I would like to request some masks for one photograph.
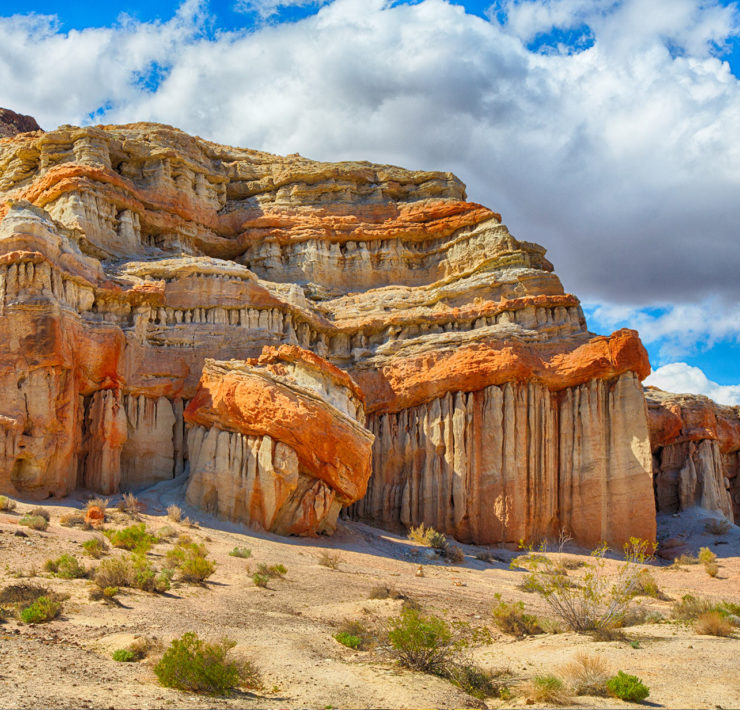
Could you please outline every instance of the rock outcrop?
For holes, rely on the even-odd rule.
[[[731,522],[740,522],[740,407],[721,406],[702,395],[668,393],[649,386],[646,390],[653,461],[655,494],[658,512],[672,513],[696,506],[721,513]]]
[[[207,359],[196,394],[185,411],[185,421],[191,425],[188,436],[190,472],[187,494],[188,502],[230,519],[256,523],[261,527],[281,534],[307,534],[333,531],[340,509],[360,499],[365,493],[371,470],[372,434],[363,426],[365,419],[362,392],[347,374],[314,354],[295,346],[284,345],[279,348],[265,348],[261,356],[252,360],[220,362]]]
[[[283,530],[329,529],[336,509],[361,495],[365,485],[360,452],[361,411],[347,414],[357,425],[336,417],[338,392],[364,400],[367,429],[375,435],[367,493],[347,513],[388,526],[428,523],[466,540],[484,543],[541,538],[567,526],[583,544],[655,536],[651,457],[645,404],[640,383],[650,368],[636,332],[624,330],[605,338],[589,333],[577,297],[565,293],[541,246],[515,239],[492,210],[466,201],[464,185],[449,173],[411,171],[366,163],[325,163],[215,145],[159,124],[132,124],[25,133],[0,142],[0,328],[7,334],[0,347],[0,491],[32,496],[63,495],[81,484],[104,492],[135,488],[190,471],[189,498],[224,515]],[[259,503],[235,478],[254,455],[274,479],[323,482],[335,497],[326,516],[304,525],[304,513],[283,517],[284,505]],[[306,355],[288,367],[283,346],[300,347],[347,374],[311,401],[316,420],[294,420],[273,403],[305,386]],[[345,427],[347,452],[330,435],[316,465],[307,454],[304,433],[314,431],[313,446],[328,436],[313,428],[317,422]],[[259,391],[274,419],[263,423],[255,404]],[[272,357],[299,379],[291,385]],[[298,500],[281,488],[274,500]],[[240,406],[223,409],[234,395]]]
[[[16,113],[8,109],[0,108],[0,139],[13,136],[19,133],[28,132],[41,131],[41,129],[33,117]]]

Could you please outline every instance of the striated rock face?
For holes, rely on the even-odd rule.
[[[41,131],[41,129],[33,117],[16,113],[8,109],[0,108],[0,139],[16,135],[25,132]]]
[[[252,360],[220,362],[207,359],[196,394],[185,411],[185,421],[191,425],[188,437],[190,472],[187,501],[233,520],[249,521],[280,534],[302,534],[333,531],[340,508],[363,497],[371,470],[372,434],[363,426],[365,418],[361,392],[348,375],[316,355],[298,347],[285,345],[278,348],[265,348],[261,356]]]
[[[339,507],[363,496],[370,438],[362,424],[375,435],[368,493],[347,512],[388,526],[427,522],[463,539],[485,543],[539,538],[567,526],[583,543],[655,536],[652,469],[646,410],[640,382],[650,371],[646,354],[635,331],[620,331],[607,338],[589,333],[577,298],[565,293],[541,246],[513,238],[494,211],[466,201],[464,185],[450,173],[416,172],[366,163],[326,163],[220,146],[153,123],[25,133],[0,142],[0,327],[7,335],[0,345],[0,491],[32,496],[63,495],[80,484],[105,492],[139,487],[189,471],[188,498],[223,515],[288,532],[330,529]],[[321,372],[319,390],[309,383]]]
[[[656,502],[658,512],[676,512],[692,506],[698,506],[721,513],[732,522],[740,522],[740,408],[719,405],[705,396],[667,393],[650,386],[645,392],[648,407]]]

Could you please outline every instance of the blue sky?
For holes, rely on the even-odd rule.
[[[221,142],[322,159],[365,159],[417,168],[451,170],[467,183],[469,198],[499,210],[514,235],[546,246],[566,289],[582,298],[592,331],[605,332],[624,326],[638,327],[665,388],[699,390],[740,405],[740,199],[740,13],[731,0],[496,0],[390,2],[383,0],[161,0],[107,3],[0,0],[0,105],[34,115],[46,129],[60,124],[157,120]]]

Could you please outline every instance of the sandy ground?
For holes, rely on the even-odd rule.
[[[142,518],[153,532],[166,524],[206,545],[218,568],[205,586],[178,583],[164,596],[126,589],[119,607],[88,599],[88,580],[62,580],[43,572],[43,561],[69,551],[89,565],[98,564],[85,555],[80,545],[96,533],[58,525],[60,515],[83,506],[83,498],[44,503],[52,518],[48,530],[16,537],[19,515],[36,504],[20,501],[15,513],[0,513],[0,588],[19,582],[38,582],[68,596],[61,618],[32,627],[12,618],[0,626],[0,708],[81,707],[96,708],[243,707],[309,708],[528,707],[526,681],[539,673],[555,673],[582,650],[605,658],[611,670],[636,674],[651,688],[645,704],[653,707],[740,708],[740,632],[732,639],[697,635],[691,626],[669,621],[671,602],[641,598],[640,603],[665,615],[666,621],[626,628],[627,640],[604,642],[573,633],[546,634],[518,640],[497,631],[489,614],[497,592],[506,600],[522,600],[533,614],[551,616],[540,597],[517,588],[525,575],[505,563],[517,553],[506,549],[491,550],[504,561],[488,563],[474,558],[481,548],[464,545],[465,562],[454,566],[428,556],[428,551],[401,537],[357,523],[343,522],[332,538],[296,539],[257,533],[184,509],[201,524],[196,529],[167,520],[165,505],[180,497],[177,485],[168,482],[140,497],[148,504]],[[468,653],[480,666],[510,671],[511,699],[478,701],[443,679],[398,668],[382,644],[371,651],[352,651],[332,639],[343,619],[358,619],[378,628],[401,610],[402,600],[369,598],[377,586],[391,587],[457,626],[471,641]],[[213,640],[226,636],[237,642],[235,651],[252,659],[263,674],[264,689],[254,693],[241,691],[227,698],[204,697],[159,687],[150,659],[135,663],[113,662],[111,653],[141,635],[166,643],[188,631]],[[698,564],[676,570],[661,562],[649,566],[660,588],[674,601],[686,593],[740,603],[740,527],[718,538],[703,533],[703,516],[690,512],[684,521],[670,516],[661,522],[662,536],[685,534],[693,549],[706,544],[719,556],[720,573],[711,579]],[[271,581],[267,590],[253,586],[250,573],[258,562],[286,565],[286,579]],[[571,707],[639,707],[611,698],[577,697]],[[335,571],[317,563],[324,549],[342,556]],[[162,542],[149,554],[154,563],[160,562],[173,542]],[[248,561],[227,554],[236,545],[252,549]],[[568,557],[586,559],[588,552],[568,547]],[[106,527],[128,525],[125,516],[116,514],[121,520]],[[425,576],[416,576],[421,564]]]

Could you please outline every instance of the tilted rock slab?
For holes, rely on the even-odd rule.
[[[648,387],[645,392],[648,408],[657,508],[659,512],[673,513],[695,506],[722,513],[730,522],[740,522],[740,407],[719,405],[702,395],[668,393],[654,387]]]
[[[363,395],[348,375],[314,354],[292,345],[265,349],[259,358],[245,361],[206,361],[197,392],[185,411],[185,421],[191,426],[188,436],[190,468],[187,501],[230,519],[245,521],[280,534],[308,534],[333,531],[340,509],[364,496],[371,469],[372,434],[364,427]]]
[[[348,513],[392,527],[426,522],[464,540],[483,543],[543,538],[567,526],[583,544],[655,536],[652,466],[645,402],[640,384],[650,368],[636,332],[623,330],[607,338],[589,333],[578,299],[564,290],[541,246],[514,238],[494,211],[466,201],[464,185],[450,173],[412,171],[360,162],[327,163],[218,145],[154,123],[124,126],[70,127],[0,139],[0,488],[0,492],[33,497],[64,495],[80,485],[105,493],[135,489],[195,469],[194,446],[205,487],[190,497],[214,506],[205,481],[218,479],[218,510],[227,516],[277,526],[253,496],[241,511],[229,468],[208,471],[208,460],[223,460],[237,440],[212,451],[192,432],[199,428],[239,438],[243,460],[259,441],[262,465],[278,481],[294,450],[301,473],[330,486],[342,505],[361,493],[320,476],[296,443],[219,414],[210,420],[187,419],[202,376],[216,392],[254,374],[225,374],[211,381],[204,362],[259,359],[265,347],[300,346],[349,374],[364,395],[368,429],[375,434],[368,493]],[[345,476],[361,481],[361,468]]]

